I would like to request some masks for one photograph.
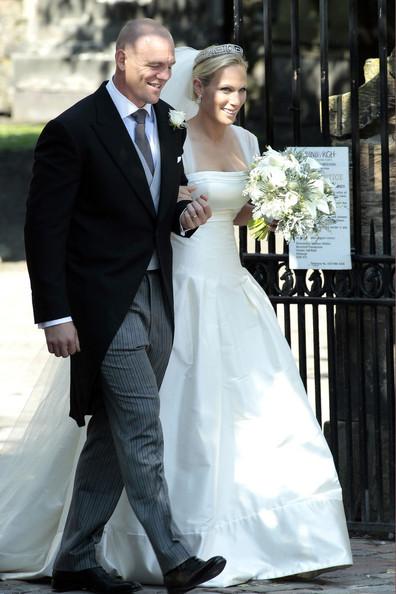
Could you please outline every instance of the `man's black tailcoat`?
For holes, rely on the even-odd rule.
[[[186,205],[185,201],[177,203],[178,187],[186,181],[180,160],[186,130],[171,128],[168,116],[170,106],[161,100],[154,106],[157,119],[161,158],[161,188],[159,208],[156,214],[145,174],[138,155],[119,114],[103,83],[99,89],[47,124],[38,140],[28,201],[25,234],[27,260],[31,281],[35,322],[41,322],[72,316],[79,335],[81,352],[71,357],[71,415],[80,425],[84,424],[84,414],[92,413],[100,397],[99,372],[101,362],[134,297],[154,251],[158,254],[165,297],[173,320],[171,229],[179,233],[179,217]]]

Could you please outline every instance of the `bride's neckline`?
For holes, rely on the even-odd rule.
[[[246,169],[242,170],[231,171],[217,170],[200,170],[194,171],[189,173],[189,175],[201,174],[205,173],[205,174],[209,173],[224,174],[230,175],[235,174],[245,174],[249,171]]]
[[[231,175],[229,174],[245,174],[249,171],[247,166],[245,169],[239,170],[222,170],[210,169],[198,170],[190,171],[189,175],[196,174],[206,174],[210,173],[223,174]],[[189,152],[189,155],[192,166],[196,162],[193,149],[193,145],[190,138],[187,132],[184,148],[184,153]],[[237,142],[240,146],[241,152],[246,157],[245,151],[243,149],[243,143],[242,145],[233,125],[231,129],[236,138]]]

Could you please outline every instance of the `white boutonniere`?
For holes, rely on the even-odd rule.
[[[185,119],[186,115],[184,111],[171,110],[173,109],[169,110],[169,122],[173,129],[177,129],[186,128],[187,124]]]

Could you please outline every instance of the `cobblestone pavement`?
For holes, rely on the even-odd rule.
[[[290,594],[294,592],[298,594],[395,594],[395,543],[356,538],[351,541],[354,560],[354,566],[345,569],[325,573],[313,580],[288,581],[284,580],[270,581],[256,581],[238,586],[220,589],[199,588],[193,591],[197,594]],[[0,582],[0,594],[46,594],[51,591],[49,580],[39,582],[35,581],[29,582],[11,580]],[[145,587],[142,594],[165,594],[165,589],[158,587]]]

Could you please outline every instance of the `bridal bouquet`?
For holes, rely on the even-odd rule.
[[[253,211],[253,218],[249,226],[255,238],[261,240],[267,236],[270,224],[274,220],[278,221],[277,228],[288,242],[298,237],[306,239],[310,238],[335,221],[335,202],[332,184],[320,173],[321,165],[302,150],[289,148],[279,152],[269,147],[262,155],[255,158],[250,168],[248,181],[243,193],[249,197],[254,206]]]

